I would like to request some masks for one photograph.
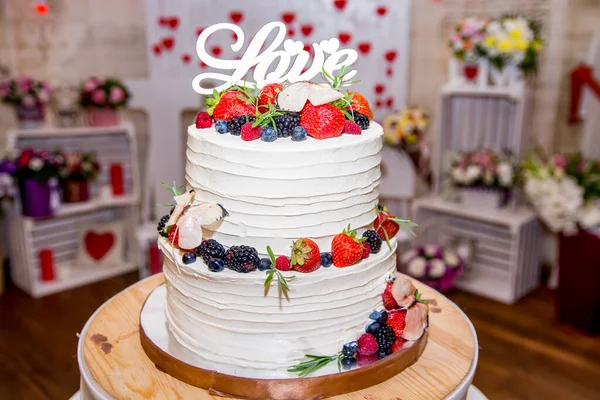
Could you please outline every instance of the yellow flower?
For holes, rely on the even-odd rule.
[[[516,50],[523,51],[524,51],[527,49],[528,45],[527,41],[524,39],[517,39],[513,42]]]
[[[487,35],[484,41],[484,46],[487,47],[494,47],[496,44],[496,37],[493,35]]]
[[[413,144],[417,142],[418,136],[415,134],[409,134],[411,135],[407,135],[405,138],[406,143],[411,144]]]
[[[508,39],[503,39],[499,41],[498,40],[497,49],[501,52],[508,52],[512,51],[514,47],[512,41]]]
[[[542,50],[544,46],[543,41],[540,39],[536,39],[532,42],[531,43],[531,47],[533,51],[538,52]]]
[[[515,40],[517,40],[522,39],[524,35],[522,30],[518,28],[516,28],[509,32],[511,38]]]

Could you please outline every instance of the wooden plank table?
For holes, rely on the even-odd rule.
[[[81,333],[78,348],[78,360],[82,377],[81,384],[81,395],[83,400],[134,399],[225,399],[182,382],[157,369],[142,349],[139,336],[139,314],[145,299],[159,285],[164,282],[164,275],[158,274],[137,283],[109,300],[89,319]],[[369,400],[402,399],[410,400],[464,399],[473,378],[478,358],[477,338],[472,324],[461,310],[447,298],[425,285],[415,282],[416,286],[430,302],[430,322],[428,344],[418,362],[390,380],[367,389],[335,397],[336,400]]]

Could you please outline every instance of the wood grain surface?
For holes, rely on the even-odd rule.
[[[139,337],[139,314],[144,301],[151,291],[165,280],[161,274],[147,279],[119,294],[97,313],[82,336],[84,343],[84,360],[96,382],[108,393],[117,399],[141,399],[145,398],[164,399],[184,398],[205,399],[222,399],[203,390],[182,382],[157,369],[142,350]],[[474,354],[474,339],[468,321],[448,299],[424,285],[416,283],[418,288],[430,302],[430,322],[428,343],[420,359],[412,366],[393,378],[373,387],[344,395],[336,396],[337,400],[411,399],[442,399],[458,386],[470,369]]]

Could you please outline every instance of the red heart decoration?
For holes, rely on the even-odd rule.
[[[206,28],[204,27],[200,27],[196,28],[196,36],[200,36],[200,35],[203,31]]]
[[[379,108],[382,107],[383,103],[382,105],[382,101],[381,99],[377,99],[375,104],[377,105],[375,106]]]
[[[173,16],[168,20],[168,24],[169,26],[172,30],[176,30],[178,26],[180,21],[178,17],[177,16]]]
[[[386,70],[386,75],[389,77],[393,76],[393,69],[390,67],[389,66]]]
[[[183,53],[181,57],[183,63],[188,64],[190,63],[191,59],[191,55],[188,53]]]
[[[308,36],[312,33],[313,29],[313,26],[309,24],[307,24],[301,26],[301,30],[304,36]]]
[[[212,54],[216,56],[219,56],[221,54],[222,50],[220,46],[213,46],[211,49]]]
[[[385,57],[387,61],[392,62],[394,61],[397,55],[397,54],[396,50],[391,50],[385,53]]]
[[[311,53],[312,49],[312,46],[309,44],[304,44],[303,50],[307,52]]]
[[[158,44],[154,44],[152,47],[152,49],[154,53],[156,56],[160,56],[160,55],[162,51],[161,46]]]
[[[293,28],[289,28],[291,29],[288,29],[287,33],[289,37],[293,37],[295,34],[295,30]]]
[[[161,16],[158,20],[158,25],[162,27],[168,24],[168,18],[163,16]]]
[[[200,61],[198,65],[199,65],[199,67],[203,69],[207,68],[207,64],[206,64],[202,61]]]
[[[234,41],[237,41],[238,39],[238,37],[236,33],[234,32],[232,32],[232,37]]]
[[[342,44],[346,44],[350,41],[352,36],[350,33],[346,32],[340,32],[338,35],[338,37],[340,41]]]
[[[375,85],[374,89],[376,94],[381,94],[383,93],[385,89],[385,85],[380,83],[379,83]]]
[[[93,231],[89,231],[84,238],[86,252],[94,259],[97,261],[101,260],[109,251],[113,246],[115,241],[115,237],[113,233],[109,232],[100,234]]]
[[[384,16],[387,12],[388,11],[386,7],[382,6],[381,6],[377,8],[376,11],[379,16]]]
[[[386,101],[386,105],[388,108],[392,108],[393,107],[394,99],[393,97],[388,97]]]
[[[295,17],[295,13],[293,12],[283,12],[281,16],[283,21],[287,24],[291,24],[294,21]]]
[[[175,41],[174,37],[170,36],[162,39],[162,44],[165,49],[169,51],[173,49],[175,42]]]
[[[367,54],[370,52],[371,48],[371,43],[367,42],[362,42],[358,44],[358,49],[361,53],[366,55]]]
[[[231,11],[229,17],[230,15],[230,18],[233,22],[238,23],[243,19],[243,15],[244,15],[242,11]]]
[[[335,0],[334,3],[335,7],[340,11],[344,9],[347,3],[347,0]]]

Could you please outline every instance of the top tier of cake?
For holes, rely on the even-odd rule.
[[[213,238],[225,246],[246,245],[254,247],[263,255],[267,245],[276,253],[288,253],[293,240],[303,237],[309,237],[316,241],[322,251],[330,251],[332,238],[350,224],[353,229],[370,228],[377,215],[373,207],[377,204],[383,130],[379,124],[373,122],[361,135],[344,135],[326,140],[317,140],[310,137],[303,142],[280,140],[270,143],[259,140],[251,142],[242,141],[239,136],[218,133],[214,127],[199,130],[193,126],[188,127],[186,178],[189,187],[195,189],[197,200],[222,204],[231,214],[215,225],[206,227],[205,238]]]

